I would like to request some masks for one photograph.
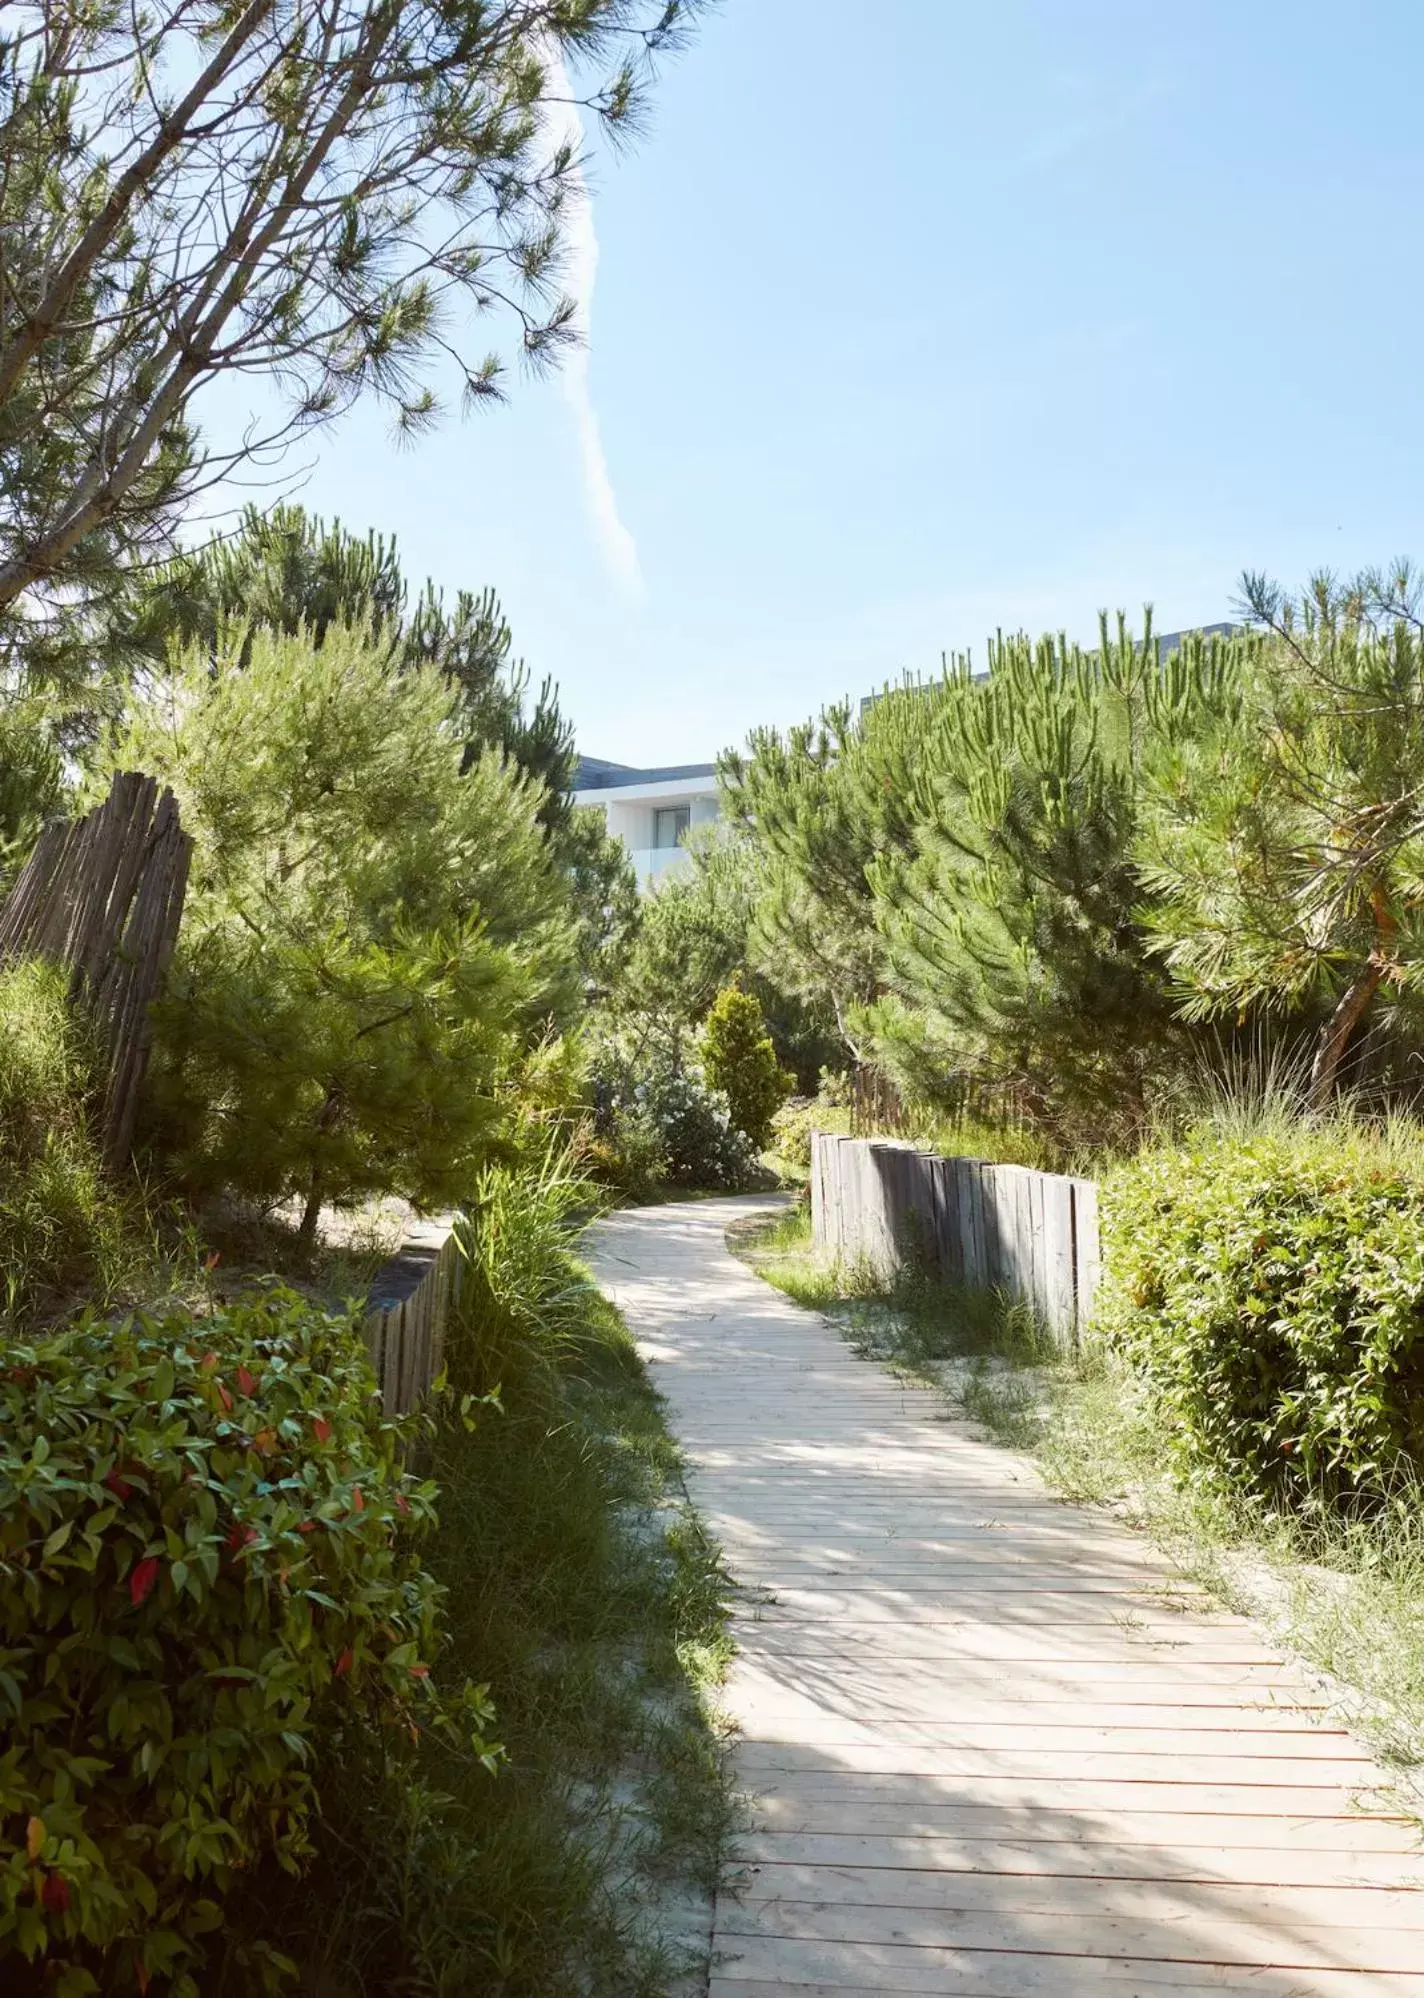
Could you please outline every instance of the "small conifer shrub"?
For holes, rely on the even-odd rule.
[[[762,1151],[771,1141],[773,1119],[794,1088],[794,1078],[780,1067],[757,996],[744,990],[736,977],[718,994],[708,1014],[702,1037],[702,1062],[708,1085],[726,1095],[734,1125],[747,1136],[754,1148]]]

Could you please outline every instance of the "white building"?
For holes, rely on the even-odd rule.
[[[719,817],[715,764],[703,764],[641,769],[581,756],[575,776],[574,802],[581,806],[596,806],[603,810],[609,831],[622,840],[645,892],[663,873],[689,865],[682,844],[689,830]]]

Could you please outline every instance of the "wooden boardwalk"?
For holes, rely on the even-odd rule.
[[[1181,1998],[1192,1992],[1278,1998],[1424,1998],[1424,1867],[1415,1826],[1390,1811],[1374,1764],[1265,1633],[1176,1582],[1162,1556],[1101,1516],[1054,1501],[1022,1458],[977,1440],[937,1399],[854,1357],[832,1329],[772,1291],[724,1251],[723,1228],[757,1201],[721,1201],[617,1213],[593,1231],[592,1261],[638,1338],[689,1458],[692,1490],[742,1587],[729,1704],[741,1730],[737,1767],[754,1804],[739,1880],[717,1902],[710,1998],[886,1998],[886,1994],[975,1994],[975,1998]]]

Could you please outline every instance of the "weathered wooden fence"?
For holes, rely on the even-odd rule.
[[[1101,1266],[1097,1187],[1090,1181],[959,1157],[936,1156],[904,1141],[852,1138],[818,1133],[813,1136],[811,1185],[814,1244],[828,1256],[866,1263],[887,1275],[914,1258],[951,1279],[1004,1289],[1029,1301],[1049,1327],[1066,1340],[1075,1338],[1089,1316]]]
[[[69,970],[71,997],[87,1005],[98,1027],[107,1074],[102,1121],[104,1160],[111,1168],[123,1163],[131,1150],[138,1103],[150,1047],[149,1008],[158,991],[176,940],[187,880],[191,842],[181,828],[174,794],[139,773],[118,773],[104,802],[80,820],[48,825],[0,909],[0,962],[44,956]]]
[[[464,1266],[452,1217],[445,1217],[415,1225],[394,1257],[380,1270],[368,1293],[363,1333],[388,1414],[405,1414],[416,1407],[429,1390],[443,1363],[443,1346],[450,1313],[459,1296]]]

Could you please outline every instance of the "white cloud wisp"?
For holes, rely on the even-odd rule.
[[[636,541],[620,515],[591,392],[589,347],[592,303],[598,265],[598,245],[590,193],[582,166],[575,167],[568,179],[564,220],[564,288],[575,304],[579,343],[566,354],[562,369],[563,389],[574,413],[582,467],[585,500],[596,542],[609,574],[624,596],[641,598],[643,582]],[[583,156],[584,132],[561,53],[555,48],[544,58],[552,95],[562,101],[548,105],[547,130],[555,146],[568,143],[576,160]]]

